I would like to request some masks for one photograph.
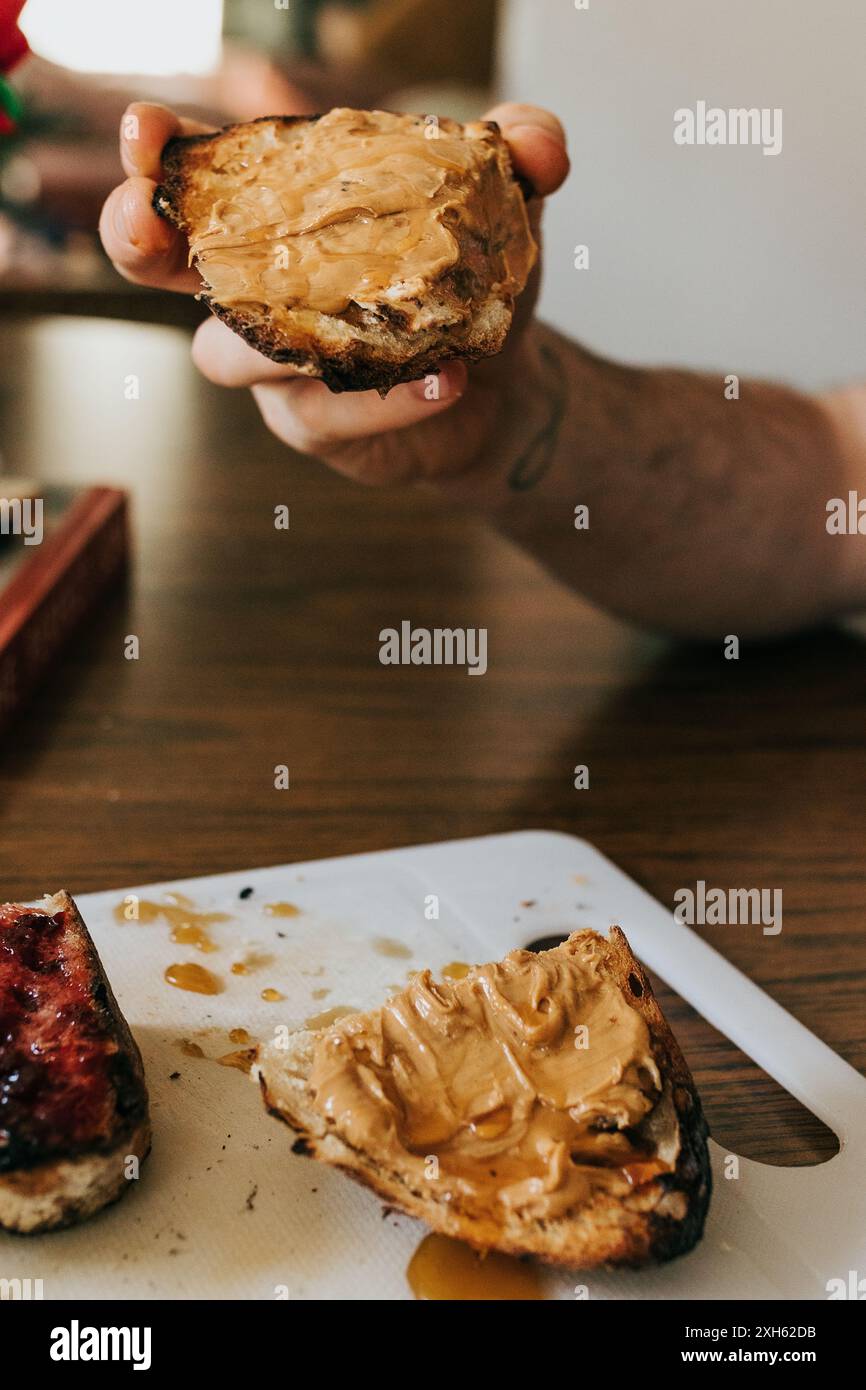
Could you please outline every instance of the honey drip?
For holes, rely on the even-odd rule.
[[[386,937],[375,937],[372,942],[373,949],[379,954],[391,958],[412,959],[413,951],[400,941]]]
[[[252,1047],[228,1053],[218,1058],[219,1065],[240,1070],[245,1074],[249,1074],[256,1057],[256,1048]]]
[[[175,944],[190,945],[203,952],[210,953],[219,949],[208,935],[204,928],[197,924],[188,922],[182,925],[175,926],[170,933],[171,939]]]
[[[208,995],[213,995],[222,991],[222,985],[218,978],[203,967],[194,963],[173,964],[165,969],[164,976],[165,980],[171,985],[182,990]]]
[[[211,925],[232,920],[228,914],[220,912],[198,912],[189,898],[180,893],[167,893],[163,902],[140,899],[136,905],[124,899],[114,907],[114,919],[123,925],[134,921],[140,924],[151,924],[161,918],[171,926],[171,940],[177,944],[190,945],[203,952],[212,952],[219,949],[209,936],[208,929]],[[133,916],[127,915],[134,906],[136,911]]]
[[[230,968],[232,973],[238,975],[245,975],[251,973],[272,963],[273,955],[257,952],[249,952],[243,960],[234,962]]]
[[[415,1251],[407,1269],[407,1279],[416,1299],[429,1301],[542,1300],[544,1296],[540,1275],[536,1266],[496,1252],[481,1256],[465,1243],[432,1232],[425,1237]]]

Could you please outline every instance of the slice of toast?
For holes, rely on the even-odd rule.
[[[203,298],[213,312],[262,354],[325,381],[333,391],[392,388],[396,383],[422,377],[448,359],[472,360],[499,352],[510,327],[515,296],[523,289],[537,255],[522,191],[514,178],[507,146],[494,122],[460,124],[452,120],[338,108],[320,117],[267,117],[202,136],[174,138],[163,149],[163,182],[154,193],[154,208],[188,235],[191,261],[204,277]]]
[[[549,952],[514,951],[498,965],[477,967],[460,981],[434,982],[426,971],[376,1013],[352,1015],[319,1032],[301,1032],[260,1047],[254,1073],[269,1111],[297,1132],[294,1152],[313,1156],[371,1187],[385,1202],[480,1250],[494,1249],[573,1268],[646,1264],[684,1254],[700,1239],[711,1190],[706,1124],[689,1070],[641,968],[619,927],[606,939],[592,931],[580,931]]]
[[[116,1002],[89,933],[71,897],[63,890],[34,908],[13,904],[0,905],[0,1228],[20,1233],[34,1233],[74,1224],[119,1198],[131,1184],[128,1159],[144,1160],[150,1148],[148,1100],[140,1053]]]

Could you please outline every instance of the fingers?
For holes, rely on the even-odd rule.
[[[193,339],[192,350],[193,362],[206,377],[215,384],[227,387],[249,387],[259,383],[282,381],[300,376],[297,369],[287,364],[280,364],[262,355],[218,319],[211,317],[199,326]]]
[[[201,289],[201,279],[197,272],[188,266],[188,245],[185,237],[152,209],[152,197],[157,184],[150,178],[132,177],[113,190],[104,204],[100,218],[99,229],[105,251],[121,275],[132,282],[152,287],[194,293]]]
[[[502,103],[486,113],[485,119],[497,121],[508,144],[516,172],[528,180],[537,196],[544,197],[556,191],[566,178],[570,168],[566,145],[566,136],[562,124],[553,114],[535,106],[516,103]]]
[[[188,266],[188,246],[184,236],[153,210],[152,199],[156,184],[161,175],[161,155],[166,142],[174,136],[205,133],[208,127],[179,117],[165,107],[136,101],[128,107],[121,121],[120,150],[123,167],[129,178],[108,196],[100,217],[100,234],[107,254],[122,275],[133,282],[157,288],[194,293],[202,287],[199,274]]]
[[[137,176],[157,180],[161,177],[161,157],[164,146],[173,137],[208,133],[212,128],[198,122],[179,117],[169,109],[160,105],[141,102],[134,102],[128,106],[121,121],[120,134],[120,155],[125,173],[132,177]]]
[[[254,385],[252,391],[265,422],[274,434],[300,453],[325,457],[334,446],[380,436],[418,424],[440,413],[458,401],[466,388],[467,374],[465,363],[453,362],[444,365],[437,374],[393,388],[383,400],[376,391],[333,394],[321,381],[299,378],[289,383]]]
[[[467,384],[466,364],[452,362],[416,381],[394,387],[383,400],[376,391],[332,393],[321,381],[303,376],[291,365],[278,364],[258,353],[219,320],[211,318],[199,327],[193,340],[193,360],[201,372],[218,386],[251,387],[266,424],[279,438],[299,452],[322,457],[331,447],[401,429],[437,415],[460,399]]]

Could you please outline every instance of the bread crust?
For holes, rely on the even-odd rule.
[[[19,1235],[33,1235],[74,1225],[119,1200],[131,1185],[124,1169],[130,1156],[143,1162],[151,1148],[151,1130],[148,1122],[144,1122],[106,1153],[96,1152],[69,1159],[54,1159],[29,1168],[0,1175],[0,1229]]]
[[[354,1150],[328,1127],[312,1105],[307,1083],[316,1043],[323,1031],[297,1034],[294,1049],[280,1053],[272,1045],[261,1050],[255,1071],[267,1110],[297,1133],[293,1151],[332,1165],[375,1192],[385,1203],[425,1222],[437,1232],[461,1239],[479,1250],[496,1249],[512,1255],[531,1255],[550,1265],[585,1269],[607,1265],[635,1267],[669,1260],[690,1250],[700,1238],[712,1190],[705,1118],[688,1066],[655,998],[649,980],[619,927],[611,928],[605,969],[647,1024],[655,1060],[664,1083],[663,1097],[655,1108],[666,1122],[675,1121],[680,1146],[673,1171],[660,1175],[622,1199],[598,1191],[585,1206],[554,1220],[530,1220],[506,1213],[501,1221],[466,1213],[455,1204],[438,1201],[418,1189],[412,1189],[395,1173],[382,1170],[373,1156]]]
[[[407,326],[401,313],[383,301],[373,313],[355,306],[350,315],[327,315],[299,306],[275,324],[267,306],[237,308],[220,304],[205,285],[200,296],[211,312],[260,353],[279,363],[290,364],[302,375],[322,379],[333,392],[377,389],[383,395],[395,385],[427,376],[449,360],[474,361],[501,352],[513,317],[514,297],[502,291],[474,299],[469,321],[436,324],[420,328]],[[252,126],[270,123],[287,130],[321,121],[322,116],[262,117],[253,122],[231,125],[205,135],[172,138],[162,151],[163,179],[153,194],[153,209],[187,235],[202,205],[200,183],[208,173],[216,142],[233,139]],[[431,301],[456,302],[464,286],[465,266],[486,253],[464,233],[457,234],[462,253],[457,265],[426,291]],[[459,132],[493,145],[499,171],[505,183],[516,183],[506,144],[496,122],[475,122],[465,126],[440,117],[440,127],[447,132]]]
[[[146,1084],[140,1051],[119,1008],[92,939],[70,894],[64,890],[44,900],[38,910],[50,915],[64,912],[64,934],[71,936],[82,953],[91,1015],[81,1026],[101,1030],[111,1046],[110,1077],[114,1099],[110,1128],[99,1133],[90,1144],[64,1152],[59,1146],[0,1171],[0,1228],[18,1234],[34,1234],[73,1225],[120,1198],[131,1184],[126,1174],[126,1160],[131,1156],[143,1162],[151,1148],[151,1135]]]

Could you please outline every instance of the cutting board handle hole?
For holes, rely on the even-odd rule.
[[[648,972],[657,998],[693,1074],[713,1139],[727,1151],[770,1166],[789,1167],[818,1166],[838,1154],[841,1144],[833,1131],[724,1035],[716,1030],[664,981]]]

